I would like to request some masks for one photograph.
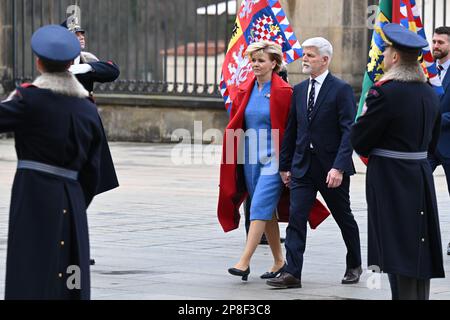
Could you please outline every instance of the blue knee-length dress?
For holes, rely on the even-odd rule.
[[[278,162],[272,141],[271,133],[270,100],[271,82],[266,83],[260,92],[256,81],[245,112],[245,128],[246,128],[244,173],[247,187],[251,200],[250,217],[251,221],[257,220],[270,221],[274,214],[280,198],[282,190],[282,183],[278,168],[279,170]]]

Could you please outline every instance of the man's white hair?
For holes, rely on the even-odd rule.
[[[331,61],[331,59],[333,55],[333,47],[331,43],[329,41],[322,37],[314,37],[316,38],[311,38],[302,43],[302,47],[316,47],[318,50],[320,55],[323,56],[327,56]]]

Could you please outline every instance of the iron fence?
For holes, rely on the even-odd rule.
[[[82,27],[86,29],[87,49],[103,60],[112,60],[119,65],[121,72],[120,80],[107,84],[99,84],[96,88],[97,92],[128,92],[142,94],[209,95],[220,95],[218,85],[222,63],[235,15],[236,1],[204,0],[77,0],[10,0],[13,19],[13,76],[16,83],[32,79],[35,75],[34,60],[29,43],[32,33],[41,26],[47,24],[60,24],[67,18],[71,19],[76,15]]]
[[[1,0],[8,1],[8,6],[13,23],[12,55],[13,77],[15,83],[31,80],[36,76],[35,71],[34,60],[29,43],[32,33],[43,24],[60,23],[75,12],[74,5],[80,8],[79,22],[87,31],[88,50],[102,59],[115,61],[121,69],[121,77],[117,82],[96,86],[96,92],[112,92],[142,94],[160,94],[202,96],[220,96],[218,85],[223,60],[234,22],[236,9],[236,1],[219,0],[46,0]],[[430,40],[435,27],[447,24],[450,16],[448,0],[415,0],[420,8],[428,40]],[[377,4],[378,0],[368,0],[368,5]]]
[[[421,15],[427,35],[429,35],[429,40],[431,40],[431,36],[436,28],[440,26],[445,26],[449,23],[450,17],[450,7],[447,2],[447,0],[416,0],[421,7]]]

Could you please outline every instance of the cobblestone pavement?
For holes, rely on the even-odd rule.
[[[201,164],[202,146],[198,146],[193,151],[193,159],[200,163],[195,165],[183,164],[176,165],[170,160],[175,146],[149,144],[111,143],[112,151],[121,184],[120,188],[96,198],[89,210],[91,252],[97,263],[91,269],[92,283],[92,298],[97,300],[124,299],[172,300],[213,299],[235,300],[246,299],[254,300],[331,299],[390,299],[390,293],[386,274],[381,276],[379,287],[373,275],[366,271],[358,285],[344,286],[340,284],[345,268],[345,247],[338,228],[333,219],[329,218],[316,231],[309,231],[302,278],[303,289],[278,290],[271,289],[258,277],[271,266],[271,255],[268,246],[259,246],[251,265],[252,272],[247,284],[227,273],[227,269],[237,262],[246,241],[244,228],[225,234],[219,226],[216,216],[219,168],[217,164],[211,165]],[[16,164],[13,140],[0,140],[0,263],[0,297],[3,297],[4,285],[9,204],[11,187]],[[367,232],[364,167],[355,159],[359,172],[352,180],[351,192],[352,208],[360,228],[364,266],[366,266]],[[443,173],[440,169],[435,175],[441,221],[442,237],[444,249],[450,239],[450,202]],[[431,299],[450,299],[450,281],[446,279],[432,280]],[[446,273],[450,275],[450,256],[444,255]],[[203,154],[210,154],[213,150],[220,154],[220,147],[206,147]],[[376,285],[377,289],[369,289],[368,283]],[[281,232],[285,233],[286,224],[281,224]],[[189,148],[181,150],[188,156]]]

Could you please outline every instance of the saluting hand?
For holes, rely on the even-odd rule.
[[[70,72],[75,75],[80,74],[84,74],[93,71],[93,68],[88,64],[78,64],[76,65],[71,65],[71,67],[69,69]]]
[[[337,188],[342,184],[343,178],[343,173],[340,171],[336,169],[331,169],[329,173],[328,174],[326,182],[328,186],[328,188],[332,189]]]

